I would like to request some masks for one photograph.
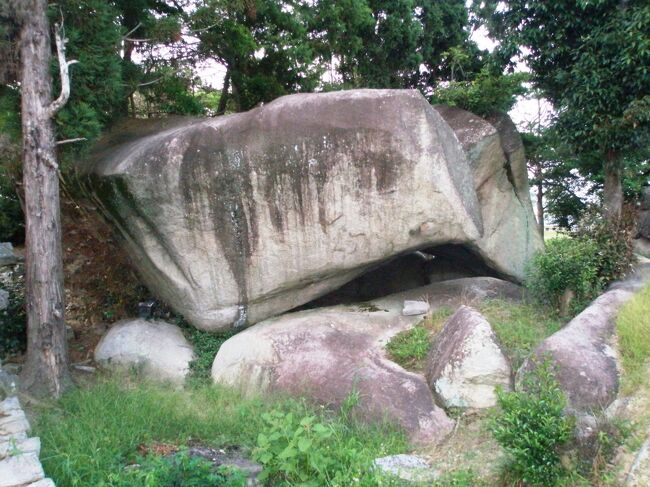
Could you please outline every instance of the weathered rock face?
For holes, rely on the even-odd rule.
[[[615,321],[621,307],[628,300],[650,280],[650,265],[637,267],[634,274],[627,279],[614,285],[606,292],[593,301],[588,307],[560,330],[543,341],[521,367],[517,374],[518,380],[541,360],[549,358],[554,365],[557,378],[567,397],[569,407],[578,414],[590,414],[605,410],[616,398],[619,385],[619,367],[614,343]]]
[[[525,262],[534,250],[535,227],[517,216],[510,221],[509,210],[525,205],[517,199],[522,190],[502,174],[505,155],[495,128],[483,121],[492,131],[494,158],[473,172],[452,129],[418,92],[407,90],[356,90],[331,93],[290,95],[246,113],[212,119],[164,120],[154,127],[128,127],[104,140],[88,177],[90,191],[121,232],[126,246],[147,285],[197,327],[210,330],[250,324],[295,307],[331,291],[390,258],[415,250],[450,243],[465,245],[479,255],[499,274],[521,279]],[[477,178],[489,181],[477,197]],[[498,196],[489,197],[490,188],[498,188]],[[495,209],[480,208],[481,197],[484,205],[496,205]]]
[[[294,313],[265,321],[234,336],[222,345],[213,363],[212,376],[215,381],[239,388],[248,393],[282,392],[309,398],[321,404],[336,408],[353,392],[359,393],[358,413],[365,419],[378,421],[389,419],[402,426],[416,443],[440,442],[451,430],[453,423],[435,404],[426,383],[422,377],[407,371],[383,356],[382,344],[403,327],[405,317],[393,316],[382,309],[374,312],[343,312],[332,308]]]
[[[267,320],[232,337],[222,345],[213,363],[212,377],[217,382],[236,387],[248,394],[280,392],[299,395],[325,405],[337,407],[353,392],[357,392],[360,402],[357,412],[367,419],[388,419],[401,425],[415,442],[436,442],[442,440],[450,430],[452,423],[441,409],[437,407],[424,377],[407,371],[387,358],[384,347],[390,338],[420,321],[423,316],[403,316],[403,302],[416,298],[426,300],[434,310],[472,300],[478,301],[497,297],[514,300],[521,298],[521,289],[512,283],[488,277],[480,277],[437,283],[358,305],[342,305],[290,314]]]
[[[491,407],[496,405],[495,387],[500,386],[507,390],[511,389],[511,371],[509,363],[498,345],[496,337],[488,321],[478,311],[462,305],[446,323],[442,331],[435,337],[427,362],[427,380],[436,397],[438,403],[447,408],[454,407],[477,409]]]
[[[508,269],[505,274],[518,278],[524,275],[524,268],[530,256],[543,248],[543,241],[536,228],[536,222],[530,198],[528,180],[523,143],[511,119],[506,114],[495,114],[488,121],[461,109],[444,106],[435,106],[437,110],[454,131],[468,157],[478,198],[485,231],[475,245],[481,249],[481,255],[488,265],[494,269]]]
[[[112,369],[137,368],[145,375],[155,379],[168,381],[178,384],[182,384],[189,370],[189,364],[194,358],[193,349],[179,328],[171,324],[160,321],[148,321],[140,319],[118,321],[100,341],[95,351],[95,361],[105,368]]]

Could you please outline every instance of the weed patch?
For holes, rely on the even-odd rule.
[[[650,354],[650,285],[645,287],[623,306],[617,318],[617,330],[624,370],[623,389],[628,392],[632,392],[647,380],[646,373],[646,364]]]
[[[346,459],[349,478],[337,485],[376,485],[371,466],[371,459],[404,451],[407,447],[405,435],[386,425],[363,426],[344,419],[321,408],[315,408],[298,401],[266,398],[247,399],[232,390],[215,386],[201,385],[182,391],[159,385],[145,383],[131,384],[123,380],[103,380],[93,386],[72,391],[54,405],[37,411],[34,432],[42,438],[41,458],[45,469],[59,487],[88,486],[101,487],[131,485],[122,483],[125,467],[142,461],[140,446],[161,443],[182,446],[197,442],[215,449],[235,445],[249,452],[260,445],[258,435],[270,428],[263,415],[275,411],[292,415],[299,424],[304,418],[315,417],[313,421],[332,431],[331,437],[323,439],[319,447],[338,460]],[[280,485],[290,484],[288,478],[274,471]],[[161,471],[154,465],[155,475],[166,475],[167,466],[160,466]],[[328,469],[326,479],[336,478]],[[172,466],[172,474],[182,468]]]

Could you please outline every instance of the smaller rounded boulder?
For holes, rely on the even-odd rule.
[[[438,404],[445,408],[453,407],[479,409],[495,406],[497,402],[495,390],[499,385],[507,390],[511,390],[511,368],[498,343],[496,336],[489,323],[479,312],[467,306],[461,306],[449,319],[440,333],[434,340],[427,362],[427,379]]]
[[[182,385],[189,371],[189,364],[194,358],[193,348],[177,326],[161,321],[138,319],[127,319],[119,322],[112,326],[105,336],[100,341],[95,351],[95,361],[104,368],[112,370],[134,368],[147,377]]]

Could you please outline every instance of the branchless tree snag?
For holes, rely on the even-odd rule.
[[[70,92],[68,68],[71,63],[65,60],[65,43],[62,27],[57,24],[55,34],[62,89],[57,100],[52,100],[50,68],[51,55],[50,34],[47,16],[47,0],[13,0],[21,28],[20,38],[21,70],[20,80],[22,100],[23,180],[25,199],[26,239],[26,292],[28,331],[27,359],[21,378],[22,387],[33,394],[57,397],[72,383],[68,368],[64,312],[64,299],[58,168],[56,154],[56,144],[52,118],[67,102]]]

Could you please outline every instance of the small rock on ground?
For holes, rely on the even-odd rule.
[[[412,483],[421,482],[431,482],[435,480],[439,477],[439,473],[431,467],[426,459],[415,455],[401,454],[374,459],[374,466],[384,473]]]

